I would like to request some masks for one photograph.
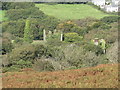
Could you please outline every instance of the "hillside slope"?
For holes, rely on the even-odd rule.
[[[62,20],[75,19],[80,19],[88,17],[91,17],[99,19],[104,17],[107,16],[111,16],[108,14],[106,14],[101,11],[96,9],[89,5],[85,4],[58,4],[54,5],[40,4],[36,4],[36,7],[39,7],[41,11],[42,10],[45,14],[52,16],[53,16],[57,18]]]
[[[99,65],[95,67],[86,68],[71,70],[60,71],[50,72],[36,72],[29,69],[23,70],[21,71],[23,72],[12,72],[4,73],[3,76],[3,87],[6,88],[116,88],[118,84],[118,64],[108,64],[104,65]]]

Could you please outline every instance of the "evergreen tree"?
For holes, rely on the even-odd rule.
[[[26,21],[24,32],[24,41],[30,43],[33,41],[33,37],[32,32],[30,28],[30,20],[28,18]]]

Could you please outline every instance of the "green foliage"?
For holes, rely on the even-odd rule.
[[[40,45],[34,45],[35,50],[34,54],[35,52],[35,58],[41,58],[42,56],[46,56],[47,50],[49,49],[45,49],[47,48],[43,45],[39,44]]]
[[[43,26],[45,30],[50,31],[54,32],[52,31],[54,31],[54,28],[55,30],[59,22],[59,19],[55,19],[57,18],[51,16],[47,16],[46,18],[39,19],[39,23],[41,23],[40,26]]]
[[[9,18],[5,17],[5,12],[7,11],[1,10],[0,11],[0,21],[5,21]]]
[[[75,22],[71,21],[66,21],[64,22],[63,22],[59,24],[58,23],[57,29],[63,31],[65,33],[73,32],[77,33],[82,36],[87,32],[86,30],[78,26]]]
[[[22,60],[29,61],[33,62],[33,61],[35,57],[35,52],[34,54],[35,50],[36,49],[32,46],[34,45],[27,44],[25,45],[20,46],[22,47],[18,47],[12,50],[12,51],[9,55],[8,57],[10,62],[10,64],[15,65],[16,65],[17,62],[22,59]]]
[[[3,71],[3,73],[8,72],[19,71],[24,68],[31,68],[32,67],[32,63],[30,61],[18,60],[20,61],[16,62],[16,64],[8,67],[7,65],[7,67],[3,67],[2,73]]]
[[[61,49],[61,47],[53,46],[48,46],[47,48],[46,57],[49,58],[49,57],[54,59],[55,60],[59,61],[63,59],[64,59],[64,53]]]
[[[64,37],[66,42],[72,42],[81,41],[82,39],[83,38],[76,33],[65,33]]]
[[[27,18],[25,27],[24,32],[24,41],[30,43],[32,43],[33,39],[32,30],[31,32],[30,24],[30,20],[28,19]]]
[[[56,34],[47,35],[48,37],[47,36],[47,41],[51,41],[52,40],[56,41],[60,41],[60,33],[54,33]]]
[[[112,27],[109,29],[101,29],[99,28],[93,29],[89,32],[86,34],[85,33],[84,40],[88,42],[97,37],[97,38],[102,39],[104,39],[106,41],[107,45],[110,44],[114,43],[118,37],[118,27],[117,23],[114,23],[110,25]]]
[[[65,44],[65,43],[59,40],[51,39],[50,38],[47,42],[48,45],[53,46],[60,46]]]
[[[116,42],[112,44],[110,48],[107,49],[107,53],[106,56],[108,59],[109,63],[119,63],[118,56],[119,58],[119,56],[118,52],[119,54],[118,48],[119,48],[118,44],[119,46],[118,41],[116,41]]]
[[[14,43],[23,44],[24,41],[23,38],[20,38],[16,37],[16,40],[15,38]]]
[[[84,45],[84,49],[87,51],[90,51],[95,53],[96,55],[103,54],[103,50],[99,45],[97,46],[91,43],[86,43],[88,44]]]
[[[10,64],[14,65],[18,64],[16,63],[21,60],[21,59],[25,61],[31,61],[29,62],[34,63],[34,60],[37,58],[39,58],[47,54],[45,53],[47,52],[45,47],[42,45],[37,45],[25,44],[21,46],[14,49],[13,49],[11,53],[9,53],[8,58],[10,62]]]
[[[16,66],[20,66],[18,67],[22,69],[23,68],[31,68],[32,67],[32,63],[30,61],[20,60],[16,63]]]
[[[66,21],[61,23],[59,25],[58,23],[57,29],[63,31],[64,33],[73,32],[77,32],[78,34],[77,30],[78,31],[81,29],[77,26],[76,25],[74,22],[70,21]]]
[[[55,70],[51,62],[50,61],[42,60],[37,60],[33,66],[34,69],[38,71],[54,71]]]
[[[90,27],[93,29],[97,28],[104,29],[110,29],[111,27],[111,26],[105,23],[98,21],[100,22],[94,22],[92,26]]]
[[[2,71],[3,73],[8,72],[12,72],[21,71],[19,70],[21,69],[16,66],[13,66],[9,67],[4,67]]]
[[[95,5],[91,2],[90,2],[86,4],[90,5],[95,8],[104,12],[100,7],[100,6]]]
[[[11,20],[15,20],[22,19],[26,19],[30,17],[33,18],[40,18],[40,19],[45,17],[44,13],[37,8],[35,7],[30,7],[32,8],[24,9],[11,9],[6,11],[6,17],[8,17],[10,21]]]
[[[3,10],[16,9],[21,9],[30,8],[35,6],[35,4],[30,2],[2,2],[2,8]]]
[[[74,21],[77,25],[81,27],[85,27],[91,25],[91,23],[99,21],[99,20],[95,18],[87,17],[87,18],[75,20]]]
[[[25,21],[23,20],[20,20],[16,21],[7,21],[2,23],[2,32],[7,32],[11,34],[16,37],[20,37],[23,38],[24,34]]]
[[[13,48],[13,46],[10,39],[9,39],[5,37],[3,37],[2,40],[2,54],[5,54],[11,52]]]
[[[8,57],[7,58],[9,62],[9,63],[5,64],[5,68],[7,66],[4,71],[11,71],[18,70],[24,68],[29,68],[33,67],[39,71],[50,71],[67,69],[74,68],[74,69],[84,67],[95,66],[99,64],[103,64],[108,63],[108,59],[109,61],[115,57],[110,57],[107,53],[107,58],[106,55],[102,54],[103,52],[102,48],[100,46],[96,46],[93,44],[89,43],[92,39],[96,37],[101,39],[105,39],[105,40],[107,44],[107,50],[111,45],[111,43],[114,43],[117,39],[117,27],[116,23],[112,23],[112,22],[116,22],[116,18],[115,21],[108,18],[108,22],[105,22],[103,19],[99,20],[92,18],[80,19],[82,20],[65,21],[59,22],[59,20],[51,16],[46,15],[32,4],[28,5],[23,3],[11,3],[11,4],[6,13],[9,18],[10,21],[6,21],[1,24],[3,31],[3,36],[5,36],[3,39],[3,46],[2,50],[5,50],[4,54],[8,53]],[[47,38],[47,42],[42,41],[43,37],[43,32],[44,28],[46,30]],[[63,32],[64,41],[60,42],[60,32]],[[40,39],[40,43],[36,44],[29,44],[31,43],[33,39],[38,41],[38,43]],[[12,41],[14,41],[13,46],[14,44],[14,49],[12,49]],[[23,43],[23,41],[27,42],[31,42],[29,43]],[[114,53],[109,55],[114,56]],[[79,18],[83,18],[84,17],[80,17],[78,14]],[[48,6],[52,7],[52,4]],[[54,5],[54,9],[56,6],[58,5]],[[80,6],[78,6],[75,11],[76,12],[78,7]],[[7,9],[5,6],[3,8]],[[49,34],[49,30],[50,32],[52,34]],[[54,31],[56,28],[56,32]],[[58,12],[56,15],[59,14]],[[74,43],[69,43],[72,42]]]
[[[118,21],[120,18],[119,16],[107,16],[109,17],[105,17],[101,19],[102,22],[107,23],[109,24],[114,22],[118,22]]]
[[[30,21],[30,26],[29,26],[33,35],[33,39],[36,40],[42,40],[43,38],[43,29],[46,28],[46,30],[50,30],[53,31],[55,29],[58,22],[58,20],[54,18],[50,18],[44,19],[45,18],[40,19],[33,18],[29,19]],[[16,21],[7,21],[2,23],[2,30],[3,32],[7,32],[13,35],[13,36],[23,38],[24,36],[24,30],[26,21],[21,19],[20,19]]]

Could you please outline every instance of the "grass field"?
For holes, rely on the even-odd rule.
[[[89,17],[93,17],[99,19],[105,16],[109,16],[109,15],[102,12],[86,4],[58,4],[54,5],[40,4],[36,4],[36,7],[39,7],[41,11],[42,10],[45,14],[50,15],[56,17],[62,20],[71,19],[79,19]]]
[[[0,11],[0,21],[8,20],[7,19],[5,16],[5,11],[1,10]]]
[[[11,72],[3,73],[3,77],[2,80],[3,84],[3,88],[118,88],[118,64],[107,64],[105,65],[99,65],[95,67],[84,68],[80,69],[68,70],[61,71],[47,72],[36,72],[30,69],[26,69],[20,71],[22,72]]]

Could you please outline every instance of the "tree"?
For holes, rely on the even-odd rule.
[[[72,32],[70,33],[65,33],[65,36],[64,34],[65,37],[64,36],[66,43],[67,42],[77,42],[78,40],[78,42],[82,40],[82,36],[79,36],[78,33]]]
[[[8,53],[12,51],[13,46],[10,39],[6,38],[8,37],[3,37],[2,40],[2,54],[4,54]]]
[[[32,42],[33,38],[32,32],[30,28],[30,20],[28,18],[26,21],[24,32],[24,41],[30,43]]]
[[[35,3],[31,2],[2,2],[2,10],[16,9],[24,9],[28,8],[36,6],[35,5]]]

